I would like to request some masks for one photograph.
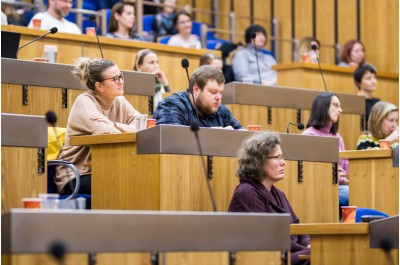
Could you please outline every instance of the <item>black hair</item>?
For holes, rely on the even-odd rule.
[[[265,28],[259,25],[250,25],[245,31],[245,38],[246,44],[248,44],[252,42],[252,33],[262,32],[265,36],[266,37],[266,41],[267,43],[268,36],[266,31]]]
[[[316,128],[318,130],[323,127],[327,125],[329,121],[329,109],[331,104],[331,100],[333,96],[338,96],[334,94],[328,92],[325,92],[318,94],[315,98],[312,104],[310,117],[307,124],[307,128],[312,127]],[[339,119],[337,122],[333,124],[330,130],[331,134],[336,134],[339,128]]]
[[[362,79],[366,72],[369,72],[376,75],[376,69],[370,65],[368,64],[363,64],[355,70],[354,73],[353,78],[354,76],[354,81],[358,89],[360,90],[360,84],[362,80]]]

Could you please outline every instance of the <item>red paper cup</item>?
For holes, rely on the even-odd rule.
[[[22,200],[23,208],[30,209],[40,209],[41,207],[41,199],[37,198],[23,198]]]
[[[261,125],[248,125],[247,128],[247,130],[252,131],[261,131]]]
[[[145,128],[150,128],[155,126],[156,124],[156,119],[147,119],[147,127]]]
[[[33,28],[36,29],[41,29],[41,19],[34,19],[32,20]]]
[[[309,63],[310,63],[311,59],[310,61],[310,54],[308,53],[303,53],[301,56],[302,62]]]
[[[389,149],[390,147],[390,141],[388,140],[379,140],[380,149]]]
[[[343,206],[341,207],[343,219],[343,223],[355,223],[356,211],[357,207],[355,206]]]
[[[33,60],[36,62],[47,62],[47,59],[45,58],[34,58]]]

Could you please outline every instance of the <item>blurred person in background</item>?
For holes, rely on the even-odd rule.
[[[176,14],[173,20],[173,24],[177,34],[172,36],[168,41],[168,45],[188,48],[201,49],[201,44],[197,36],[197,35],[192,34],[192,16],[185,11],[181,11]]]
[[[222,60],[222,59],[212,52],[208,52],[206,53],[205,53],[201,56],[199,66],[206,65],[210,65],[214,66],[219,70],[222,72],[223,65]]]
[[[176,15],[175,11],[176,7],[176,0],[164,0],[161,2],[165,5],[169,5],[163,7],[161,12],[157,13],[154,20],[152,24],[152,31],[155,36],[156,40],[159,36],[171,35],[176,34],[176,31],[173,24],[173,19]]]

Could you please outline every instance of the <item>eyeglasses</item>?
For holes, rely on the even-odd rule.
[[[117,76],[112,77],[104,79],[99,82],[102,82],[108,80],[112,80],[116,83],[114,84],[121,84],[122,81],[124,81],[124,74],[122,71],[121,74]]]
[[[281,154],[279,155],[267,157],[269,159],[273,159],[284,160],[284,156]]]

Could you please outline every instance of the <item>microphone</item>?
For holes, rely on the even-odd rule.
[[[50,245],[49,250],[50,254],[55,258],[58,264],[64,264],[65,255],[67,251],[66,246],[61,242],[55,242]]]
[[[259,81],[261,85],[262,83],[260,71],[258,57],[257,48],[255,43],[255,39],[257,35],[257,33],[255,32],[251,32],[251,37],[255,51],[257,66],[258,73],[259,77]]]
[[[304,128],[304,124],[302,123],[294,123],[288,122],[287,127],[287,133],[289,133],[289,126],[291,125],[296,126],[298,130],[303,130]]]
[[[199,115],[196,104],[194,96],[193,88],[190,85],[190,80],[188,72],[189,63],[188,59],[185,58],[181,60],[181,66],[185,69],[188,81],[189,87],[189,93],[191,94],[193,101],[193,103],[196,114],[198,120],[199,122]],[[193,123],[193,122],[194,121],[190,122]],[[198,121],[197,123],[199,123]]]
[[[55,125],[57,121],[57,116],[54,111],[48,111],[45,116],[46,117],[46,121],[53,127],[54,132],[57,142],[58,146],[60,150],[60,152],[63,148],[62,143],[61,145],[60,141],[57,136],[57,133]]]
[[[93,14],[91,14],[89,18],[92,22],[94,26],[95,30],[95,34],[96,34],[97,41],[100,51],[102,57],[104,60],[104,58],[101,45],[99,39],[97,31],[98,30],[96,20],[96,16]]]
[[[198,134],[199,128],[199,124],[197,120],[191,122],[190,127],[191,131],[194,132],[196,140],[200,155],[200,157],[202,164],[206,181],[210,199],[212,203],[213,211],[216,212],[217,212],[217,208],[216,206],[215,199],[212,192],[209,180],[205,163],[203,157],[204,156],[203,153]]]
[[[323,72],[321,67],[320,64],[319,56],[317,50],[318,50],[318,46],[316,44],[312,44],[311,47],[311,49],[315,52],[319,68],[322,78],[324,84],[325,92],[329,92],[327,90],[326,82],[325,81]]]
[[[36,41],[48,35],[49,34],[55,34],[58,30],[58,28],[56,27],[52,27],[48,32],[36,38],[29,42],[18,48],[16,54],[16,58],[18,58],[18,54],[19,50]]]

